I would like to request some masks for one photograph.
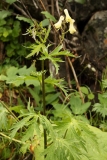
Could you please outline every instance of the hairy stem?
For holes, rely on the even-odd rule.
[[[46,114],[46,110],[45,97],[45,79],[44,66],[44,59],[42,62],[42,91],[43,105],[43,113],[44,117]],[[44,148],[47,148],[47,138],[46,129],[44,129]]]

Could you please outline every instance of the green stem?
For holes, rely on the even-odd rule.
[[[7,110],[14,118],[17,122],[19,121],[17,117],[15,115],[4,102],[0,100],[0,102]]]
[[[68,130],[68,128],[65,132],[63,139],[64,138],[65,140]]]
[[[9,87],[9,91],[10,97],[9,95],[10,102],[10,106],[12,106],[12,88],[10,84]]]
[[[45,97],[45,81],[44,83],[45,79],[44,68],[44,59],[42,62],[42,91],[43,105],[43,115],[46,115],[46,110]]]
[[[17,142],[21,144],[26,144],[26,143],[16,139],[10,137],[1,132],[0,131],[0,135],[10,140]]]
[[[45,79],[44,66],[44,59],[42,62],[42,91],[43,105],[43,113],[44,117],[46,114],[46,110],[45,97]],[[44,129],[44,149],[48,148],[47,147],[47,138],[46,129]]]

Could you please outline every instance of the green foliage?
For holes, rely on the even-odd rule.
[[[36,86],[40,85],[40,83],[38,79],[39,78],[37,78],[33,76],[31,76],[31,73],[35,71],[35,69],[34,65],[35,64],[31,65],[32,66],[28,68],[27,69],[25,65],[24,67],[19,69],[16,67],[12,67],[12,66],[7,69],[6,74],[6,75],[1,74],[0,76],[0,80],[2,81],[6,81],[7,84],[13,84],[15,86],[19,86],[25,83],[27,86],[31,85],[32,83],[35,87]]]
[[[6,0],[7,3],[11,4],[17,1],[18,0]]]
[[[22,41],[20,37],[21,29],[21,24],[19,20],[13,19],[15,18],[10,15],[12,15],[12,11],[8,10],[1,10],[0,13],[0,41],[4,42],[5,46],[5,51],[6,55],[9,59],[9,62],[11,57],[15,57],[14,61],[15,61],[14,65],[16,63],[15,59],[19,61],[20,58],[21,60],[21,57],[25,57],[27,55],[27,51],[28,49],[23,46],[26,46],[27,45],[27,41],[25,44],[22,43],[23,39]],[[23,19],[25,20],[24,18],[18,18],[22,20]],[[28,20],[29,22],[31,21],[29,20]],[[6,60],[5,62],[7,62]],[[27,18],[26,20],[27,21]]]
[[[42,156],[40,156],[43,160],[43,153],[44,155],[48,154],[47,155],[45,159],[47,160],[51,158],[52,159],[60,160],[65,159],[77,159],[77,160],[82,158],[82,156],[84,160],[86,160],[89,158],[101,160],[100,159],[102,156],[104,160],[106,160],[107,154],[106,155],[107,151],[106,144],[103,148],[104,143],[102,143],[102,139],[107,138],[106,133],[104,133],[94,127],[91,127],[83,122],[79,120],[76,120],[68,109],[64,107],[61,113],[59,109],[59,117],[63,119],[62,120],[56,121],[51,121],[51,122],[44,116],[38,113],[35,113],[34,107],[30,106],[30,102],[29,100],[28,106],[26,110],[26,112],[21,113],[19,117],[20,121],[19,122],[15,122],[11,128],[10,138],[12,139],[14,137],[18,139],[19,135],[22,143],[22,148],[21,146],[20,150],[23,154],[27,152],[27,150],[32,151],[31,148],[31,144],[35,156],[39,154]],[[47,149],[43,150],[43,131],[44,127],[47,131],[48,139],[48,145]],[[106,142],[106,140],[103,141]]]
[[[103,90],[107,88],[107,79],[106,78],[102,80],[102,88]]]
[[[21,21],[23,21],[29,23],[31,25],[33,25],[33,21],[30,19],[22,16],[18,16],[17,14],[16,19],[17,19]]]
[[[17,123],[13,125],[12,130],[10,136],[13,137],[15,136],[18,130],[23,128],[23,129],[27,131],[22,132],[24,133],[19,136],[23,135],[22,136],[21,141],[27,143],[25,142],[29,142],[29,146],[30,148],[30,143],[35,139],[33,139],[36,135],[36,141],[38,141],[40,142],[41,137],[42,139],[43,133],[43,129],[44,127],[47,131],[49,143],[49,147],[44,151],[44,154],[47,154],[46,160],[47,159],[51,158],[49,157],[54,157],[54,159],[67,159],[67,157],[74,159],[80,159],[79,154],[81,154],[85,155],[86,153],[86,149],[84,146],[84,142],[85,144],[84,138],[85,136],[89,138],[91,143],[97,146],[97,143],[95,142],[95,138],[93,133],[89,130],[87,125],[84,123],[80,121],[78,121],[72,117],[71,113],[65,110],[63,110],[64,118],[60,121],[52,122],[52,125],[50,122],[46,117],[39,114],[35,114],[35,112],[32,105],[30,107],[28,103],[28,112],[21,114],[19,118],[23,118],[22,117],[24,118]],[[25,151],[25,147],[23,151],[21,147],[21,151],[24,153]],[[42,154],[43,149],[42,147],[41,154]],[[25,127],[25,129],[24,128],[22,127]],[[34,146],[37,147],[39,146]],[[53,154],[56,153],[55,155]],[[71,144],[70,142],[71,140]],[[71,149],[72,147],[72,151]],[[82,151],[81,149],[82,147]],[[77,153],[78,151],[78,155]]]
[[[85,103],[83,105],[79,96],[76,96],[72,95],[70,101],[70,108],[71,108],[73,113],[76,115],[80,114],[81,115],[85,113],[87,111],[91,104],[90,102],[87,102]]]
[[[18,20],[14,19],[10,17],[10,12],[1,12],[0,15],[1,19],[0,24],[0,40],[9,43],[5,46],[6,50],[7,57],[19,56],[23,56],[29,58],[33,57],[34,63],[30,67],[24,66],[22,67],[8,66],[2,70],[0,77],[0,81],[5,83],[9,89],[17,89],[17,90],[23,86],[25,87],[26,93],[27,98],[23,97],[21,105],[19,103],[13,106],[12,103],[7,105],[1,101],[0,106],[0,118],[1,122],[0,127],[0,138],[2,138],[2,144],[0,144],[0,148],[2,148],[3,142],[7,141],[9,143],[15,143],[15,145],[11,147],[3,147],[7,149],[7,153],[5,154],[6,150],[2,149],[5,156],[3,154],[0,158],[9,159],[11,156],[11,150],[13,150],[12,156],[16,158],[18,153],[19,154],[18,158],[22,159],[21,154],[26,155],[27,153],[33,155],[33,159],[48,160],[86,160],[90,159],[94,160],[107,159],[107,148],[105,143],[107,139],[107,133],[102,132],[100,129],[96,129],[95,127],[91,127],[90,122],[90,118],[93,122],[93,117],[86,118],[88,114],[93,111],[96,115],[101,114],[103,121],[106,117],[106,101],[107,95],[105,91],[103,94],[98,94],[99,103],[94,103],[94,107],[91,111],[92,104],[91,103],[94,98],[94,94],[90,90],[88,87],[81,86],[80,89],[83,96],[85,102],[82,102],[80,92],[72,90],[70,91],[64,83],[64,79],[55,78],[51,72],[49,76],[47,74],[47,68],[45,71],[45,61],[51,61],[55,68],[55,73],[57,76],[59,69],[59,63],[63,63],[61,57],[64,56],[71,57],[75,56],[67,50],[65,50],[62,42],[65,36],[63,35],[60,43],[53,49],[51,50],[52,44],[50,44],[48,39],[51,31],[50,21],[56,22],[55,18],[47,12],[41,12],[46,16],[45,22],[39,23],[34,20],[35,26],[31,20],[27,19],[24,17],[17,17]],[[32,51],[28,54],[26,54],[24,48],[22,49],[18,39],[21,32],[21,24],[19,20],[26,22],[31,24],[31,27],[27,30],[27,34],[31,36],[35,42],[28,48]],[[34,57],[39,60],[42,69],[38,71],[37,68]],[[102,129],[106,125],[106,121],[98,124]],[[5,1],[11,4],[15,2],[14,0]],[[43,27],[49,23],[47,28]],[[106,83],[104,89],[106,89]],[[15,96],[17,97],[21,95]],[[96,119],[98,120],[98,116]]]
[[[21,29],[20,22],[16,20],[17,21],[13,21],[13,19],[12,18],[8,18],[8,20],[3,19],[2,21],[1,19],[0,26],[0,31],[1,29],[0,36],[0,41],[1,39],[4,43],[5,42],[12,40],[16,40],[14,39],[19,36],[21,31]]]
[[[3,107],[1,103],[0,104],[0,130],[7,129],[8,123],[7,114],[8,116],[8,111]]]
[[[0,24],[4,23],[3,22],[2,20],[6,18],[12,14],[12,12],[10,11],[9,11],[4,10],[0,11],[0,21],[2,21]]]
[[[44,44],[40,43],[42,44],[34,45],[36,44],[32,45],[31,46],[32,51],[31,52],[26,58],[28,58],[35,55],[36,53],[37,55],[41,52],[40,56],[42,56],[38,59],[41,60],[50,60],[54,65],[56,70],[56,74],[57,74],[59,69],[59,65],[58,62],[63,62],[60,57],[63,55],[64,57],[64,55],[74,57],[73,54],[72,54],[68,51],[67,50],[63,51],[61,51],[61,50],[63,46],[62,45],[58,46],[50,53],[48,53],[48,45],[47,48]]]

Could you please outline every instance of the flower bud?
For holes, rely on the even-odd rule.
[[[94,72],[96,72],[96,69],[93,67],[90,69]]]

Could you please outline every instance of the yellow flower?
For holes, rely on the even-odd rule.
[[[69,25],[69,30],[70,34],[72,34],[76,32],[76,30],[74,26],[75,19],[74,21],[73,18]]]
[[[64,9],[64,12],[66,16],[66,21],[67,23],[71,21],[72,18],[70,16],[67,9]]]
[[[67,22],[71,23],[69,25],[69,30],[70,34],[72,34],[76,32],[76,30],[74,26],[74,24],[75,20],[71,18],[69,14],[67,9],[65,9],[64,12],[66,16],[66,22],[69,23]]]
[[[56,29],[60,29],[62,24],[63,19],[64,21],[64,16],[60,16],[60,18],[58,22],[54,24],[54,25]]]

